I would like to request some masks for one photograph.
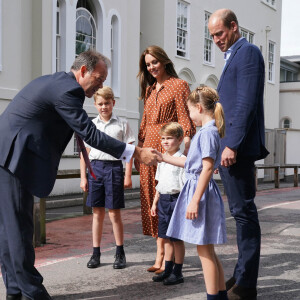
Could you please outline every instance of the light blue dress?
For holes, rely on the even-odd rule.
[[[197,219],[191,220],[186,219],[186,209],[194,194],[202,168],[202,159],[209,157],[214,160],[214,168],[219,167],[221,155],[220,146],[220,137],[214,119],[204,125],[193,138],[190,147],[185,164],[185,174],[186,182],[179,196],[167,231],[167,236],[179,239],[189,243],[200,245],[213,244],[222,244],[227,242],[224,207],[219,188],[212,177],[205,192],[203,195],[199,204],[199,211]]]

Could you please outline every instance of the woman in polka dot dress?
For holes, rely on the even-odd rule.
[[[141,93],[140,99],[144,99],[144,111],[140,127],[138,138],[139,139],[138,146],[145,147],[150,147],[162,152],[161,139],[159,135],[160,128],[167,123],[172,122],[177,122],[183,127],[185,136],[184,141],[185,146],[184,153],[186,155],[189,147],[191,138],[195,133],[195,126],[191,119],[190,119],[186,101],[190,92],[188,84],[183,80],[179,79],[172,62],[163,49],[157,46],[150,46],[142,53],[139,64],[140,69],[138,75],[140,83]],[[158,273],[163,272],[164,262],[163,264],[164,250],[163,239],[157,237],[158,231],[158,218],[151,216],[151,208],[155,193],[155,188],[156,184],[155,180],[156,166],[147,166],[143,164],[139,165],[139,161],[135,161],[135,166],[140,172],[141,206],[143,233],[157,238],[157,253],[155,264],[147,270]]]

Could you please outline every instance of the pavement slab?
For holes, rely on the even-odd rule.
[[[203,274],[195,245],[186,244],[186,253],[183,271],[185,283],[175,286],[166,286],[152,281],[153,274],[146,271],[154,262],[156,249],[155,240],[151,237],[143,235],[141,222],[139,201],[122,211],[125,235],[125,249],[127,261],[127,268],[120,270],[113,270],[112,265],[114,260],[115,246],[112,228],[108,216],[105,217],[104,230],[101,246],[101,266],[96,269],[88,269],[86,265],[91,254],[92,244],[92,235],[91,231],[92,219],[91,215],[80,216],[48,222],[46,226],[47,234],[47,243],[42,247],[36,248],[36,266],[43,276],[45,285],[54,300],[71,299],[83,299],[87,300],[106,299],[127,299],[131,300],[150,299],[206,299]],[[258,208],[262,231],[261,262],[258,283],[258,300],[300,300],[300,188],[289,188],[264,190],[257,193],[256,202]],[[226,197],[224,198],[227,222],[228,244],[216,246],[216,251],[223,264],[226,279],[231,277],[238,253],[236,244],[235,223],[229,212]],[[0,281],[0,299],[5,299],[5,287]]]

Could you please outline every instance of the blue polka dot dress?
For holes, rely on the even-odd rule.
[[[227,242],[224,207],[219,188],[212,177],[205,192],[203,195],[199,204],[199,211],[197,219],[191,220],[185,219],[187,207],[194,194],[202,168],[202,159],[209,157],[214,160],[214,168],[219,167],[221,155],[220,144],[220,137],[214,119],[204,125],[193,138],[190,147],[185,164],[185,170],[186,182],[178,198],[167,232],[167,236],[179,239],[189,243],[200,245],[213,244],[222,244]]]

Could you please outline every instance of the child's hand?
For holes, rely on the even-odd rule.
[[[187,208],[186,215],[186,219],[194,220],[195,219],[198,217],[198,204],[192,199]]]
[[[84,192],[88,192],[88,182],[86,178],[81,178],[80,187]]]
[[[157,160],[158,162],[162,162],[163,160],[163,154],[160,152],[156,150],[152,150],[156,152],[155,153],[157,156]]]
[[[151,208],[151,216],[153,216],[153,217],[157,215],[157,205],[153,203],[152,207]]]
[[[127,178],[125,175],[124,182],[124,188],[127,189],[132,188],[132,181],[131,177]]]

